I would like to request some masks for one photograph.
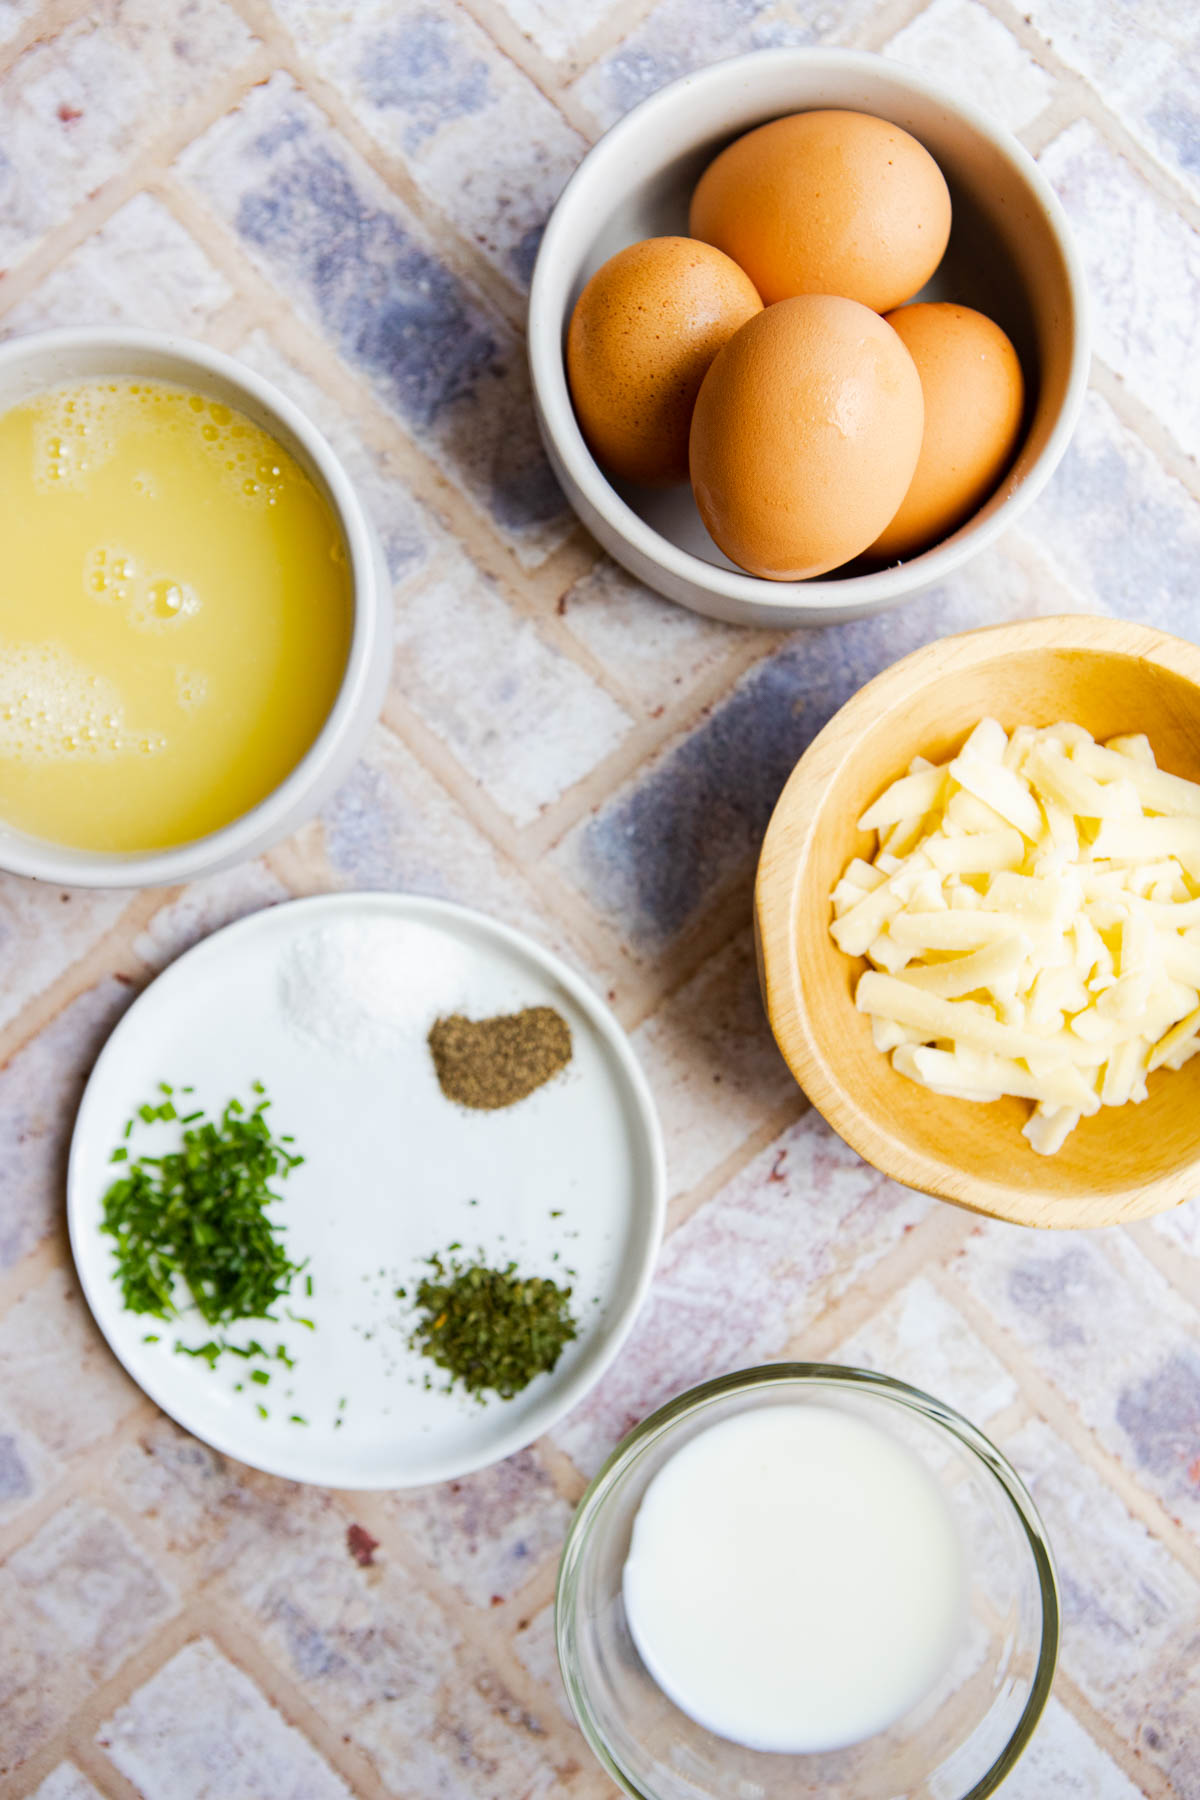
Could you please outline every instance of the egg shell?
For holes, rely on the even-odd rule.
[[[894,518],[871,547],[871,554],[890,561],[918,553],[948,535],[980,507],[994,489],[1011,460],[1020,439],[1024,407],[1024,384],[1020,362],[1011,341],[999,326],[976,310],[952,303],[920,303],[891,312],[887,319],[911,354],[921,380],[925,410],[924,438],[912,482]]]
[[[946,248],[952,219],[948,187],[934,159],[916,139],[895,124],[861,112],[820,110],[786,116],[751,131],[730,144],[705,171],[692,197],[689,226],[692,235],[722,249],[747,272],[767,305],[799,294],[824,293],[853,298],[882,314],[911,298],[934,272]]]
[[[855,300],[813,294],[782,301],[750,320],[722,350],[706,375],[694,410],[690,447],[692,485],[700,514],[714,541],[734,562],[753,574],[775,580],[799,580],[820,574],[853,558],[873,542],[897,509],[912,479],[922,440],[923,407],[920,377],[906,348],[887,321]]]
[[[616,253],[589,279],[573,309],[567,339],[567,369],[572,398],[583,434],[595,458],[611,472],[632,482],[660,485],[687,480],[689,431],[696,395],[713,358],[747,320],[762,310],[762,301],[748,276],[720,250],[692,239],[674,236],[643,240]]]

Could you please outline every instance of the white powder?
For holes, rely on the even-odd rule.
[[[423,1035],[439,1012],[453,1009],[462,973],[462,958],[446,940],[422,926],[381,917],[318,927],[297,940],[286,954],[280,974],[281,1003],[288,1024],[302,1040],[344,1059],[371,1060],[411,1045],[415,1030]]]

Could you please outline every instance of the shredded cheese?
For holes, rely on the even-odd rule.
[[[940,767],[920,757],[863,812],[858,828],[878,833],[875,857],[852,859],[833,892],[831,932],[839,948],[874,965],[858,980],[856,1006],[870,1016],[874,1042],[899,1073],[942,1095],[985,1103],[1009,1094],[1035,1103],[1023,1133],[1037,1153],[1055,1154],[1082,1116],[1147,1098],[1146,1076],[1160,1067],[1178,1069],[1200,1050],[1200,785],[1158,769],[1147,737],[1130,733],[1101,744],[1071,723],[1006,732],[994,719],[983,719],[954,758]]]

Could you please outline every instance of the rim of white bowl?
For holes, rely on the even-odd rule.
[[[942,86],[876,53],[821,47],[758,50],[718,61],[669,83],[625,113],[588,151],[566,184],[550,216],[539,249],[531,281],[528,318],[528,353],[534,390],[546,430],[569,475],[598,516],[643,557],[672,577],[713,595],[761,608],[765,618],[772,611],[822,614],[835,605],[844,617],[881,609],[945,577],[991,543],[1023,513],[1043,489],[1065,452],[1086,393],[1090,362],[1090,316],[1085,275],[1063,208],[1037,163],[1014,136],[969,102],[961,101]],[[1071,304],[1073,340],[1070,369],[1059,413],[1037,459],[1016,488],[988,513],[986,507],[939,545],[920,556],[876,572],[834,580],[817,577],[804,582],[776,582],[721,568],[678,547],[649,526],[613,489],[586,445],[570,400],[562,345],[566,300],[553,292],[561,284],[559,242],[576,207],[587,204],[612,155],[629,139],[650,130],[659,114],[673,109],[684,95],[720,86],[769,61],[777,68],[810,69],[823,63],[851,76],[886,73],[896,87],[945,107],[985,140],[1023,179],[1048,218],[1061,255]]]
[[[141,356],[159,356],[221,381],[238,390],[293,437],[310,460],[331,503],[348,551],[353,609],[351,637],[339,690],[316,739],[275,789],[245,813],[205,836],[163,850],[125,853],[90,852],[36,838],[8,826],[0,840],[0,867],[7,872],[69,886],[116,888],[183,883],[256,853],[277,829],[282,833],[306,793],[317,783],[359,716],[369,688],[381,621],[382,601],[373,533],[356,490],[332,447],[309,417],[275,385],[232,356],[181,335],[121,327],[52,329],[23,335],[0,343],[0,371],[36,355],[126,351]],[[159,378],[178,382],[181,371]],[[31,391],[41,391],[58,383],[51,380]],[[73,379],[68,371],[59,380]]]

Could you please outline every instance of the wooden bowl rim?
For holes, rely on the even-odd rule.
[[[1104,1193],[1053,1197],[1053,1216],[1031,1219],[1031,1200],[1039,1197],[1036,1163],[1020,1164],[1024,1180],[996,1181],[952,1165],[902,1139],[860,1105],[838,1076],[836,1061],[817,1037],[805,999],[795,947],[797,892],[821,819],[822,803],[831,781],[854,755],[865,724],[924,687],[933,672],[940,681],[1016,652],[1095,652],[1158,665],[1194,685],[1200,708],[1200,647],[1149,626],[1100,616],[1070,614],[999,624],[936,640],[906,655],[860,688],[822,729],[799,759],[775,806],[762,844],[755,885],[755,931],[764,1004],[775,1040],[797,1082],[823,1117],[859,1155],[892,1180],[975,1212],[1016,1224],[1093,1229],[1143,1218],[1178,1205],[1200,1193],[1200,1130],[1193,1160],[1162,1176]],[[795,821],[804,820],[799,853],[795,848]]]

